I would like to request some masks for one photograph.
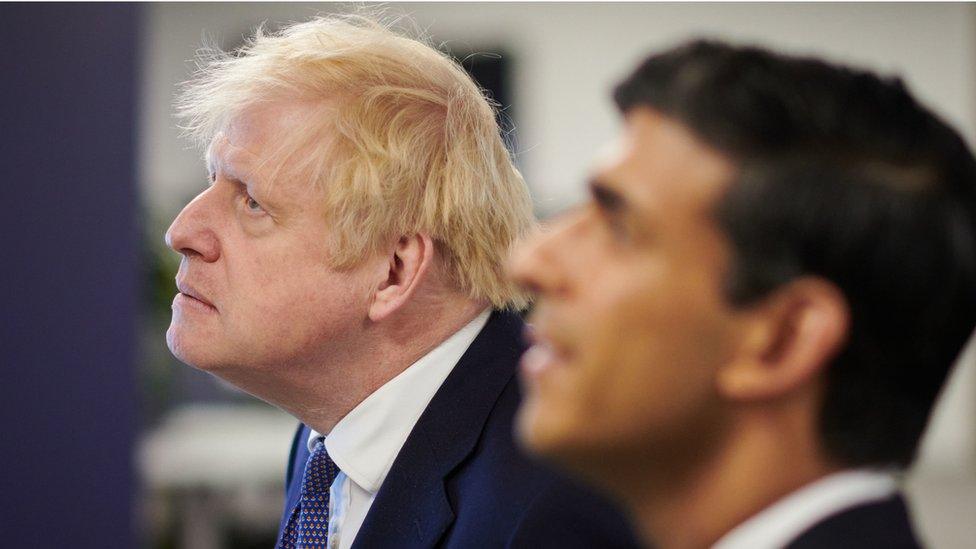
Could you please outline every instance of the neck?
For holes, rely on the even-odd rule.
[[[670,549],[697,549],[711,546],[730,530],[786,495],[836,470],[822,455],[812,423],[801,426],[784,418],[753,417],[734,431],[721,448],[694,468],[681,474],[648,479],[646,467],[642,479],[626,479],[618,485],[633,487],[624,495],[645,538],[658,546]]]
[[[275,393],[274,397],[265,399],[288,412],[317,431],[326,434],[347,414],[367,397],[431,351],[475,318],[488,305],[484,302],[466,299],[427,307],[418,307],[375,324],[370,324],[347,346],[348,352],[339,352],[333,347],[326,358],[310,362],[311,366],[297,369],[298,375],[292,375],[284,384],[279,377],[269,389]]]

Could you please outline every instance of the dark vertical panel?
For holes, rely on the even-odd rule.
[[[516,144],[513,102],[510,87],[511,60],[512,56],[503,50],[493,50],[489,49],[461,56],[455,55],[460,64],[487,93],[488,97],[495,102],[498,110],[496,118],[503,136],[506,145],[512,153],[516,151]]]
[[[3,199],[0,220],[0,280],[2,287],[0,339],[0,422],[0,547],[133,548],[136,544],[132,527],[134,479],[132,461],[136,406],[134,366],[137,247],[134,127],[138,6],[122,4],[0,4],[0,189]]]

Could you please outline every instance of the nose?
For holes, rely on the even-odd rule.
[[[520,286],[534,294],[553,294],[565,291],[570,278],[565,254],[571,253],[567,240],[568,235],[579,222],[578,214],[569,214],[560,217],[554,222],[541,227],[515,247],[507,263],[507,270],[510,277]]]
[[[214,229],[212,206],[208,202],[207,197],[208,193],[213,187],[203,192],[186,205],[174,220],[166,232],[165,239],[167,246],[187,258],[197,257],[207,262],[215,262],[220,256],[220,244]]]

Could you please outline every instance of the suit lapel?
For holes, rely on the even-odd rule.
[[[279,526],[279,533],[283,530],[294,508],[299,502],[301,490],[301,480],[304,473],[304,467],[309,455],[307,440],[311,430],[302,423],[298,429],[292,444],[291,454],[286,477],[286,493],[284,509]]]
[[[411,432],[380,489],[354,542],[354,548],[425,548],[434,546],[455,519],[445,488],[445,479],[473,450],[496,400],[515,372],[518,357],[523,349],[521,342],[522,320],[516,315],[496,311],[437,392]]]

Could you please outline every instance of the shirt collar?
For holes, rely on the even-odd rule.
[[[371,394],[339,421],[325,439],[325,445],[330,457],[350,479],[369,493],[375,494],[385,479],[396,457],[423,411],[464,353],[488,321],[492,309],[487,308],[474,319],[412,365]],[[323,435],[312,430],[307,441],[310,451]]]
[[[839,512],[858,505],[887,498],[897,491],[897,484],[892,473],[863,469],[838,472],[822,478],[786,496],[734,528],[713,545],[712,549],[749,549],[783,547],[814,525]]]

